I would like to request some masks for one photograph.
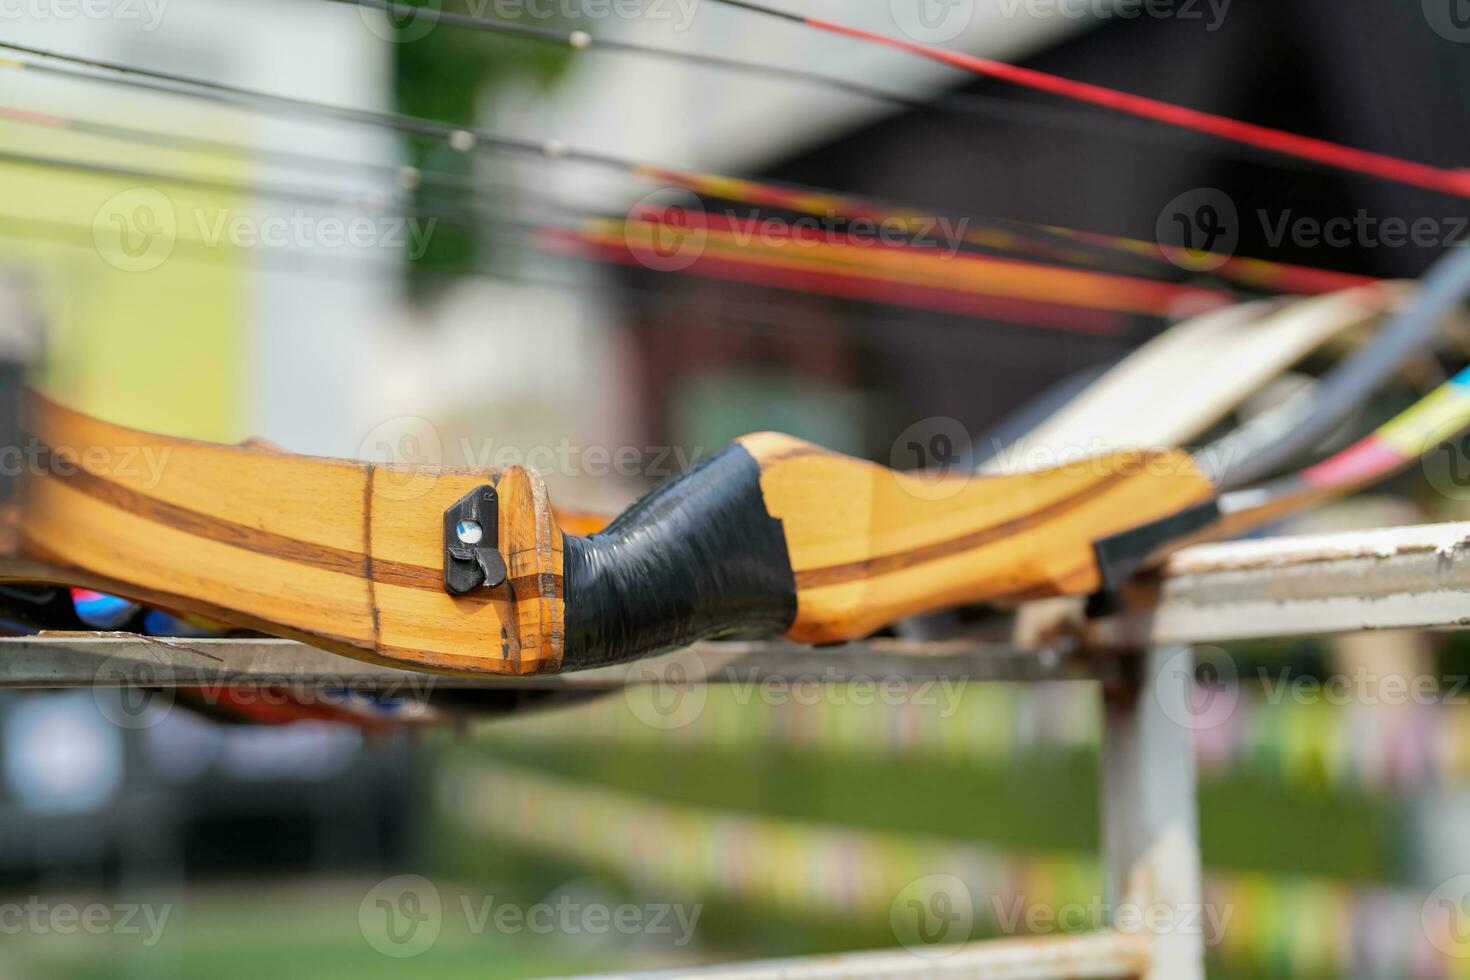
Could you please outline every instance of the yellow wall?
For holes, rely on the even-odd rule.
[[[247,267],[240,253],[226,245],[207,247],[199,237],[199,214],[212,216],[239,203],[222,193],[132,178],[0,162],[0,266],[23,268],[33,279],[48,329],[49,358],[42,386],[66,403],[121,423],[193,437],[226,440],[241,438],[246,385],[245,336],[248,314]],[[0,147],[9,152],[238,180],[242,165],[217,157],[92,137],[0,120]],[[166,120],[150,120],[139,127],[167,129]],[[119,236],[124,224],[130,231],[126,249]],[[146,237],[138,232],[145,225],[158,233]]]

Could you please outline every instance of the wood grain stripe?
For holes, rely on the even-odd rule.
[[[978,548],[1032,529],[1107,492],[1115,485],[1133,479],[1128,473],[1112,473],[1100,480],[1027,514],[957,536],[905,551],[881,555],[855,562],[797,571],[795,577],[798,590],[843,584],[901,571]]]
[[[364,571],[364,557],[361,553],[312,542],[307,542],[265,530],[251,527],[145,495],[84,470],[78,468],[66,473],[57,472],[46,477],[58,479],[70,488],[99,500],[107,505],[150,521],[199,537],[217,541],[256,553],[342,574],[361,577]]]
[[[381,617],[376,594],[374,569],[372,508],[375,466],[368,463],[363,481],[362,532],[363,570],[371,619],[373,648],[376,655],[381,645]]]
[[[107,505],[142,518],[202,538],[213,540],[256,553],[327,571],[397,586],[435,591],[443,591],[443,569],[427,567],[306,541],[248,526],[143,494],[75,466],[68,472],[48,476]],[[366,481],[364,495],[364,520],[371,522],[371,479]],[[508,600],[512,597],[506,585],[490,592],[491,597]],[[534,591],[536,583],[534,575],[513,583]],[[552,576],[556,597],[562,597],[561,576]],[[370,548],[370,540],[366,531],[363,539]]]
[[[293,639],[352,655],[359,655],[365,651],[363,641],[315,628],[310,630],[295,628],[233,608],[219,605],[192,595],[188,602],[189,610],[236,627]],[[45,543],[27,536],[25,543],[26,553],[66,573],[60,584],[73,585],[84,582],[86,587],[116,595],[166,610],[180,608],[176,597],[162,591],[96,574],[75,564],[65,556],[50,550]]]

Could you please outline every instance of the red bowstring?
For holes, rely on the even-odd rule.
[[[1341,169],[1461,197],[1470,197],[1470,171],[1445,169],[1229,118],[993,60],[913,42],[815,18],[803,18],[805,23],[815,28],[889,46],[996,79],[1194,131]]]

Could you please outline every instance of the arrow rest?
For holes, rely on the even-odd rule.
[[[499,550],[498,496],[493,486],[484,485],[469,493],[444,512],[444,587],[451,595],[465,595],[482,586],[492,589],[504,583],[507,577],[507,566]]]

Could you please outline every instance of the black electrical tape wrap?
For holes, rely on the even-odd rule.
[[[734,443],[651,492],[601,532],[585,538],[567,536],[564,545],[566,666],[573,669],[631,660],[720,635],[742,631],[785,632],[796,617],[796,589],[782,524],[768,514],[761,491],[759,465],[744,447]]]

